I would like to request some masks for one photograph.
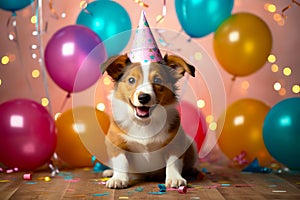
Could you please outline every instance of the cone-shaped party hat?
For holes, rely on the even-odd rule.
[[[136,29],[134,38],[131,50],[128,56],[129,56],[130,60],[132,63],[141,62],[158,62],[162,60],[162,56],[159,49],[158,50],[157,44],[152,33],[146,18],[144,13],[146,12],[142,11],[139,23],[137,29]]]

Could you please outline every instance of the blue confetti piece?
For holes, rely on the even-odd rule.
[[[165,192],[148,192],[148,194],[157,195],[162,195],[167,193]]]
[[[166,192],[166,186],[163,184],[158,184],[158,186],[160,190],[158,191],[162,192]]]
[[[147,194],[158,195],[162,195],[167,193],[165,192],[150,192]]]
[[[92,194],[92,196],[108,196],[109,194],[109,192],[104,192],[106,193],[100,193]]]
[[[142,187],[138,187],[134,190],[137,192],[141,192],[145,189]]]
[[[26,184],[33,185],[33,184],[37,184],[37,182],[29,181],[31,182],[26,182]]]

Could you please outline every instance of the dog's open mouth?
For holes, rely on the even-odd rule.
[[[139,106],[141,107],[135,107],[136,113],[137,116],[141,118],[146,118],[150,116],[151,112],[151,107],[143,106]]]

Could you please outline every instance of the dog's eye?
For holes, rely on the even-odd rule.
[[[130,84],[134,84],[136,82],[135,78],[131,77],[128,79],[128,83]]]
[[[162,84],[162,79],[158,77],[154,77],[153,82],[155,84]]]

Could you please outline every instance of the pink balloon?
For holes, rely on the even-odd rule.
[[[57,31],[48,42],[45,51],[45,63],[48,73],[56,84],[69,93],[74,92],[78,92],[86,89],[95,83],[101,75],[100,66],[106,59],[106,51],[101,39],[97,35],[97,34],[87,27],[79,25],[70,25]]]
[[[51,160],[51,158],[55,150],[57,137],[56,136],[56,132],[55,123],[53,119],[45,108],[39,104],[31,100],[23,99],[16,99],[0,104],[0,163],[2,163],[8,167],[16,167],[22,170],[33,170]]]
[[[178,107],[178,108],[181,118],[181,124],[183,128],[183,129],[190,137],[194,139],[195,143],[197,144],[197,148],[198,152],[200,151],[204,141],[206,135],[207,129],[206,120],[205,122],[205,117],[200,111],[197,107],[193,106],[192,104],[185,101],[181,101]]]

